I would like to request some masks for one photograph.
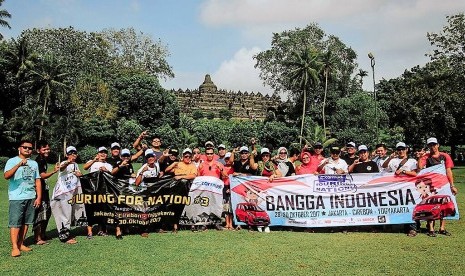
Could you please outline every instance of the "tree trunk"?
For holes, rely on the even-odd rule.
[[[303,111],[301,126],[300,137],[300,145],[302,145],[303,132],[304,124],[305,115],[306,107],[306,89],[303,90],[304,94]]]
[[[328,72],[326,70],[325,72],[325,85],[324,98],[322,110],[323,128],[324,138],[326,141],[326,130],[325,113],[325,109],[327,93],[328,76]]]
[[[39,140],[43,139],[42,138],[42,135],[44,123],[44,119],[46,112],[47,102],[47,98],[45,98],[43,107],[43,111],[41,121],[41,127],[39,131]]]

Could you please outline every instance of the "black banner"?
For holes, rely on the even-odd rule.
[[[177,180],[171,177],[165,178],[144,179],[144,185],[138,186],[130,184],[128,180],[117,179],[107,172],[94,172],[80,177],[83,193],[74,196],[70,203],[84,203],[89,225],[100,223],[127,225],[144,225],[173,224],[178,223],[185,205],[189,205],[190,201],[189,192],[191,181],[183,180]]]

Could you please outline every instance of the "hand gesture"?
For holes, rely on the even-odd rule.
[[[139,136],[140,138],[144,138],[148,136],[148,131],[146,130],[142,132]]]
[[[26,166],[27,164],[27,159],[21,159],[21,160],[18,164],[21,166]]]
[[[93,160],[95,161],[99,161],[99,155],[97,154],[94,158]]]
[[[250,145],[255,145],[256,143],[256,139],[255,138],[251,138],[250,143],[252,144]]]
[[[141,146],[144,151],[148,149],[148,145],[146,144],[142,144]]]

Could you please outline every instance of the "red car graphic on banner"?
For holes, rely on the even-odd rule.
[[[258,206],[253,203],[238,203],[236,209],[236,219],[241,222],[243,222],[250,226],[266,226],[270,224],[270,218],[268,214]]]
[[[454,204],[450,196],[446,195],[435,195],[427,198],[420,202],[414,209],[412,216],[413,220],[434,220],[441,219],[448,216],[455,216],[456,212]]]

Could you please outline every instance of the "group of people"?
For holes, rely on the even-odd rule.
[[[234,148],[229,151],[223,143],[216,147],[212,141],[205,142],[203,154],[200,147],[183,149],[179,157],[179,150],[171,146],[162,150],[160,136],[152,137],[150,145],[144,143],[147,137],[147,132],[143,131],[133,143],[135,153],[115,142],[111,144],[110,150],[103,146],[99,147],[95,157],[84,164],[83,168],[89,172],[107,171],[115,177],[129,180],[130,185],[145,185],[144,179],[169,175],[177,179],[193,179],[198,176],[212,176],[225,181],[223,194],[224,204],[225,229],[234,229],[230,198],[229,175],[255,175],[267,177],[271,181],[280,177],[305,174],[335,174],[393,172],[397,175],[416,176],[420,169],[444,163],[453,195],[457,193],[452,173],[453,163],[449,155],[439,151],[438,139],[431,137],[426,142],[428,149],[420,149],[414,153],[415,158],[409,157],[407,144],[401,142],[397,143],[394,152],[389,155],[385,144],[378,144],[371,153],[366,145],[357,145],[353,142],[347,143],[343,148],[329,147],[330,157],[324,156],[324,148],[322,144],[306,145],[301,149],[280,147],[274,156],[268,147],[262,147],[259,153],[254,139],[250,140],[250,145]],[[83,175],[76,163],[78,152],[74,146],[67,147],[65,160],[56,164],[52,170],[48,170],[47,159],[50,153],[50,147],[46,141],[39,141],[36,148],[38,155],[35,161],[30,159],[34,149],[31,141],[24,140],[19,143],[17,156],[8,160],[5,167],[4,176],[9,182],[9,226],[13,257],[20,256],[22,251],[32,250],[23,244],[29,225],[33,225],[34,239],[37,245],[47,244],[45,233],[52,209],[56,222],[60,241],[73,245],[78,242],[69,232],[70,227],[84,215],[85,210],[82,204],[67,204],[73,193],[81,193],[78,178]],[[58,180],[50,199],[47,179],[58,172]],[[107,230],[104,222],[99,222],[97,235],[106,236]],[[418,223],[409,225],[408,236],[416,236],[418,229]],[[132,162],[143,156],[143,164],[138,171],[134,170]],[[445,221],[441,220],[438,234],[451,235],[445,228]],[[434,221],[429,221],[427,225],[430,236],[435,236]],[[93,226],[87,225],[87,239],[93,239]],[[117,224],[115,234],[117,239],[122,239],[122,228]],[[149,232],[143,229],[141,236],[147,237]],[[173,231],[177,230],[176,224]]]

